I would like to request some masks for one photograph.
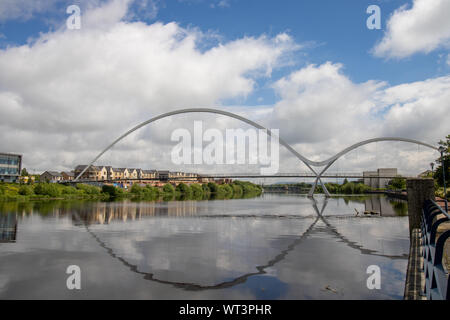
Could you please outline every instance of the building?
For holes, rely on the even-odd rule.
[[[22,155],[4,153],[0,153],[0,182],[19,182],[19,179],[21,171],[22,159]]]
[[[372,188],[378,188],[378,172],[376,171],[365,171],[364,173],[363,171],[363,176],[364,184]]]
[[[45,171],[44,173],[40,175],[40,181],[55,183],[63,180],[63,175],[60,173],[56,171]]]
[[[372,188],[386,188],[392,179],[392,177],[394,177],[398,175],[397,170],[397,168],[380,168],[376,171],[367,171],[363,172],[363,177],[364,184]]]
[[[386,188],[390,182],[391,182],[392,178],[381,178],[384,177],[394,177],[398,175],[397,172],[397,168],[380,168],[379,170],[378,168],[379,183],[379,188]]]
[[[132,185],[133,183],[146,184],[157,186],[161,186],[167,183],[177,185],[180,183],[184,183],[188,184],[214,181],[214,179],[204,178],[196,173],[176,172],[172,172],[168,170],[163,170],[159,171],[155,170],[145,170],[138,168],[115,168],[111,166],[90,166],[79,179],[84,180],[102,181],[107,180],[113,183],[117,182],[124,186]],[[78,165],[75,169],[73,175],[72,180],[80,174],[87,166],[85,165]],[[70,179],[70,177],[64,177],[64,180]]]
[[[91,180],[96,180],[97,178],[97,176],[98,168],[94,166],[90,166],[83,174],[79,179],[84,180],[82,179]],[[74,171],[74,176],[76,177],[88,166],[86,165],[77,165]]]
[[[166,182],[170,179],[168,178],[171,177],[171,173],[167,170],[161,170],[163,171],[158,171],[158,176],[160,181],[165,182]]]
[[[65,172],[61,172],[61,176],[62,175],[64,181],[71,181],[75,178],[74,173],[73,171],[67,172],[66,170]]]

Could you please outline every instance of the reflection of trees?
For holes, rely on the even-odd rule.
[[[403,201],[397,201],[393,200],[392,203],[393,208],[396,213],[396,215],[401,216],[407,216],[408,212],[408,210],[407,203]]]
[[[401,200],[397,199],[392,199],[384,196],[382,197],[371,197],[366,199],[365,204],[365,211],[374,211],[380,213],[381,216],[407,216],[407,205],[406,201]]]

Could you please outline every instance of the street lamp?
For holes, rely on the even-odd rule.
[[[444,195],[445,209],[447,213],[448,211],[448,203],[446,197],[447,192],[446,191],[445,169],[445,163],[443,154],[446,149],[444,146],[440,146],[438,150],[440,151],[441,155],[441,162],[442,166],[444,191]]]
[[[432,161],[430,164],[432,173],[433,173],[434,165],[434,164]]]

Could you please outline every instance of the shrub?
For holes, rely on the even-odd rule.
[[[186,184],[185,183],[181,183],[177,185],[176,190],[176,191],[180,192],[184,194],[190,194],[192,192],[190,187]]]
[[[151,193],[153,195],[158,196],[160,195],[160,191],[159,188],[149,185],[146,185],[145,189],[144,187],[144,192],[147,193]]]
[[[116,187],[111,185],[103,185],[102,188],[102,193],[108,194],[111,198],[117,197],[119,193]]]
[[[130,192],[137,195],[142,194],[144,190],[143,189],[139,184],[133,184],[130,190]]]
[[[27,196],[35,194],[34,193],[33,188],[27,185],[22,185],[19,189],[18,193],[21,195]]]
[[[228,196],[232,196],[233,194],[233,190],[231,186],[227,184],[223,184],[218,186],[218,190],[217,193],[221,195]]]
[[[164,185],[163,188],[163,192],[166,193],[174,193],[175,189],[171,184],[168,183]]]
[[[61,195],[61,189],[55,184],[44,183],[40,183],[36,185],[34,189],[34,193],[38,195],[44,195],[52,197],[57,197]]]
[[[77,194],[78,192],[78,191],[75,187],[71,186],[66,186],[62,188],[62,194]]]
[[[201,185],[199,184],[193,184],[192,183],[191,188],[193,195],[198,196],[202,195],[203,194],[203,190]]]
[[[209,193],[211,192],[207,184],[202,184],[202,187],[203,193]]]
[[[233,195],[236,196],[242,196],[243,194],[243,190],[242,186],[237,184],[233,184],[232,186],[233,190]]]
[[[208,185],[207,185],[210,191],[210,192],[215,193],[219,192],[218,191],[218,186],[217,184],[213,182],[209,182]]]
[[[98,187],[85,184],[78,184],[77,183],[76,188],[83,191],[83,193],[90,195],[99,195],[100,193],[100,188],[98,188]]]

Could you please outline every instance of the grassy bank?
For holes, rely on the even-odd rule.
[[[135,184],[128,190],[113,186],[105,185],[102,188],[85,184],[78,184],[75,186],[68,186],[59,184],[43,183],[39,183],[31,185],[24,185],[4,183],[0,185],[0,201],[26,201],[60,199],[81,199],[104,200],[122,198],[127,198],[149,200],[155,200],[161,198],[168,200],[197,199],[205,199],[214,198],[221,199],[254,197],[260,195],[262,191],[260,187],[249,182],[236,181],[230,184],[223,184],[219,185],[215,183],[186,185],[182,183],[175,187],[170,184],[166,184],[161,188],[149,186],[142,186]]]

